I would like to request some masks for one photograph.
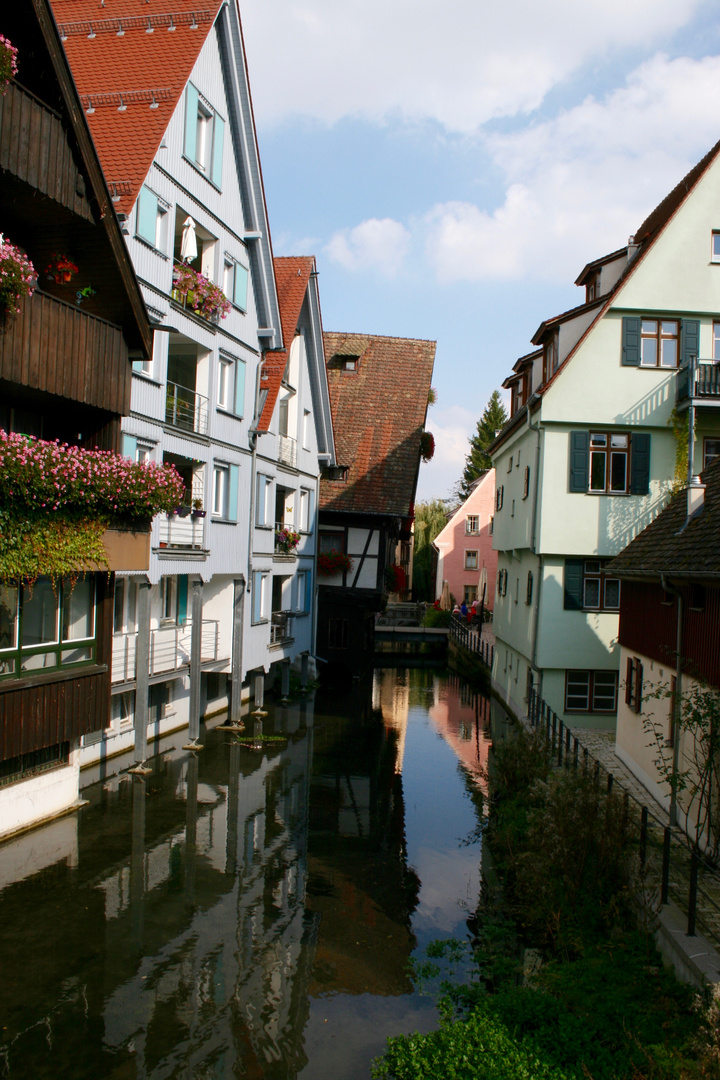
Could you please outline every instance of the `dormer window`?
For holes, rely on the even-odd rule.
[[[555,329],[546,339],[543,346],[543,354],[544,382],[548,382],[559,366],[559,331]]]
[[[358,358],[354,357],[343,357],[342,360],[343,370],[353,372],[357,371],[358,367]]]
[[[600,283],[600,271],[598,270],[587,279],[586,286],[586,302],[591,302],[599,298],[601,294]]]

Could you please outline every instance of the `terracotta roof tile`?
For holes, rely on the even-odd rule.
[[[426,415],[436,347],[436,342],[403,338],[326,332],[324,338],[337,462],[350,467],[345,482],[321,481],[320,506],[326,510],[372,513],[408,517],[414,500],[419,466],[420,438]],[[357,372],[346,372],[338,356],[360,356]]]
[[[64,40],[65,49],[111,194],[119,196],[114,205],[118,211],[128,213],[134,203],[199,54],[220,8],[219,0],[201,0],[200,4],[186,0],[108,0],[103,8],[95,0],[52,0],[52,9]]]
[[[300,256],[296,257],[278,257],[273,259],[280,312],[284,349],[266,353],[261,376],[261,390],[268,391],[257,427],[259,431],[268,431],[280,389],[289,354],[289,349],[295,334],[311,274],[315,272],[315,259],[311,256]]]

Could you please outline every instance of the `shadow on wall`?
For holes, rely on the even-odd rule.
[[[623,412],[616,415],[614,422],[620,425],[633,425],[653,419],[655,413],[662,409],[667,409],[669,413],[675,405],[675,384],[676,376],[674,370],[661,384],[656,384],[650,392],[639,399]]]
[[[611,551],[616,554],[622,550],[648,525],[655,519],[670,499],[672,478],[662,481],[659,494],[644,496],[625,495],[617,496],[599,496],[602,500],[598,516],[598,551]]]
[[[561,580],[545,577],[542,587],[543,602],[538,631],[538,666],[542,668],[573,669],[617,668],[619,661],[619,645],[617,639],[619,613],[576,610],[565,608],[564,566],[561,570]],[[608,648],[608,622],[611,618],[615,621]]]

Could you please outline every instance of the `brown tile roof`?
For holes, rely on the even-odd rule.
[[[266,353],[261,375],[261,390],[268,391],[257,427],[258,431],[268,431],[270,426],[288,359],[290,346],[294,338],[311,275],[315,270],[315,260],[313,256],[277,257],[273,259],[280,313],[284,349]]]
[[[96,0],[52,0],[52,7],[97,150],[111,194],[119,196],[114,205],[119,212],[130,212],[199,54],[221,6],[218,0],[109,0],[102,8]]]
[[[687,495],[685,491],[679,493],[651,524],[646,527],[610,564],[608,569],[621,575],[645,577],[665,573],[672,576],[699,579],[711,577],[720,578],[720,459],[706,469],[702,477],[706,487],[703,507],[685,525],[687,514]]]
[[[605,302],[606,297],[601,297],[594,300],[578,305],[542,322],[531,339],[532,344],[540,344],[547,330],[561,323],[569,320],[585,312],[601,307]]]
[[[634,242],[640,243],[650,239],[662,229],[700,179],[720,151],[720,141],[718,141],[702,159],[696,164],[676,186],[658,205],[648,216],[634,235]]]
[[[436,346],[432,341],[368,335],[325,332],[324,338],[331,406],[338,464],[350,466],[345,481],[321,481],[320,509],[408,517],[414,502],[420,459],[420,436],[426,417]],[[360,356],[357,372],[345,372],[338,356]]]

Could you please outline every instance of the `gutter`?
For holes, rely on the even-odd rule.
[[[539,486],[541,430],[538,420],[534,425],[530,419],[531,413],[530,407],[534,394],[528,400],[527,421],[527,429],[536,432],[535,465],[532,516],[531,551],[537,555],[537,520],[539,505]],[[531,661],[533,669],[537,671],[537,661],[539,620],[544,564],[544,559],[542,553],[538,557],[538,577],[534,608],[533,639]],[[542,671],[540,671],[538,681],[538,692],[542,697]]]

